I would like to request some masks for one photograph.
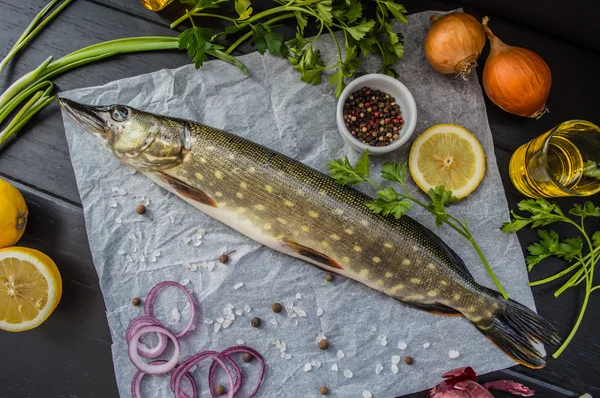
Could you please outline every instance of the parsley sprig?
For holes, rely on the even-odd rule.
[[[334,70],[328,81],[334,88],[338,97],[345,87],[345,79],[353,76],[359,72],[360,62],[358,56],[379,53],[382,59],[382,65],[379,72],[398,77],[393,66],[404,54],[403,37],[392,30],[392,23],[394,19],[400,23],[407,23],[405,7],[390,0],[376,0],[372,3],[365,0],[274,0],[277,6],[255,14],[249,0],[234,0],[234,7],[238,16],[234,18],[205,11],[216,8],[230,0],[180,0],[192,8],[170,26],[174,27],[186,20],[190,20],[193,26],[179,35],[179,49],[187,49],[196,67],[200,67],[206,59],[206,55],[211,55],[238,66],[246,74],[246,67],[236,58],[230,55],[244,41],[249,40],[262,55],[266,52],[278,57],[287,58],[295,70],[299,72],[302,81],[315,85],[321,83],[323,71]],[[325,64],[319,51],[313,48],[316,41],[324,33],[329,33],[336,45],[338,61],[330,65]],[[196,26],[193,18],[208,17],[221,19],[232,23],[224,31],[216,34],[208,29]],[[295,19],[297,28],[296,38],[286,42],[282,34],[275,31],[278,27],[275,23],[285,19]],[[246,32],[226,49],[215,41],[243,31]],[[317,35],[310,40],[304,37],[304,29],[309,23],[316,24],[319,28]],[[366,3],[376,6],[374,20],[364,15]],[[333,30],[342,31],[344,51]]]
[[[576,271],[554,294],[557,298],[567,289],[585,282],[585,294],[578,318],[569,335],[552,357],[558,358],[567,347],[575,335],[580,325],[587,307],[591,293],[597,289],[600,289],[600,285],[593,286],[594,269],[600,258],[600,231],[596,231],[590,235],[585,228],[585,219],[589,217],[600,217],[600,208],[589,200],[582,205],[576,204],[569,210],[569,214],[578,218],[578,222],[563,213],[558,204],[549,202],[544,199],[531,199],[522,201],[517,205],[520,211],[528,214],[527,218],[512,211],[513,220],[504,224],[500,228],[505,232],[516,232],[526,227],[536,228],[545,226],[555,223],[567,223],[577,229],[581,236],[563,239],[553,230],[538,229],[539,241],[527,247],[529,254],[526,258],[529,270],[546,258],[554,256],[565,260],[571,265],[559,272],[541,280],[531,282],[529,286],[536,286],[550,282]]]
[[[445,186],[440,186],[430,189],[428,193],[431,203],[427,204],[419,200],[411,195],[406,185],[407,163],[388,162],[383,165],[381,173],[383,179],[400,184],[402,191],[397,192],[393,186],[385,187],[375,182],[370,178],[368,152],[366,150],[354,167],[346,157],[328,162],[328,167],[333,178],[340,184],[356,185],[360,183],[366,182],[379,189],[376,198],[364,204],[376,214],[391,215],[398,219],[410,209],[413,203],[423,207],[435,216],[435,223],[438,228],[444,223],[449,226],[470,242],[500,293],[507,299],[508,295],[497,278],[470,231],[466,220],[461,221],[446,211],[446,207],[459,201],[450,191],[445,190]]]

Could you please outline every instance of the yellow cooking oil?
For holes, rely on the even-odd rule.
[[[545,198],[567,196],[586,196],[600,192],[600,176],[598,152],[600,148],[600,131],[590,131],[578,121],[572,121],[577,123],[566,122],[517,149],[511,158],[509,165],[509,173],[511,180],[515,186],[523,195],[533,198]],[[591,126],[598,127],[590,123]]]
[[[141,3],[148,9],[152,11],[159,11],[163,9],[169,4],[174,1],[172,0],[141,0]]]

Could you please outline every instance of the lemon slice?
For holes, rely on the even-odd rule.
[[[0,329],[15,332],[28,330],[36,327],[46,320],[56,307],[62,294],[62,282],[60,274],[54,262],[46,255],[36,250],[22,247],[0,248]]]
[[[432,188],[442,185],[448,190],[452,191],[457,198],[464,198],[477,188],[485,173],[485,154],[478,140],[467,130],[461,126],[450,124],[437,124],[427,129],[416,139],[411,148],[409,159],[410,172],[414,181],[423,191],[427,192]]]

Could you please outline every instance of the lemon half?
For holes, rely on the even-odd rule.
[[[411,148],[409,159],[409,167],[411,175],[416,184],[425,192],[440,185],[444,186],[446,190],[450,190],[458,198],[464,198],[477,188],[485,173],[485,155],[481,145],[474,135],[461,126],[450,124],[437,124],[427,129],[416,139]]]
[[[25,230],[28,214],[28,210],[24,199],[21,193],[13,186],[5,180],[0,179],[0,248],[12,246],[21,238]]]
[[[58,269],[53,261],[46,255],[36,250],[22,247],[0,248],[0,329],[16,332],[32,329],[44,322],[57,306],[62,294],[62,280]]]

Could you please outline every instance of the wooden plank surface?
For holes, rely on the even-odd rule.
[[[83,218],[58,108],[54,103],[29,124],[18,141],[0,155],[0,174],[22,182],[17,185],[24,193],[30,207],[31,217],[27,232],[20,244],[40,249],[50,255],[58,264],[65,284],[63,300],[52,317],[39,328],[23,334],[2,334],[0,349],[12,360],[0,362],[0,398],[38,397],[49,393],[58,397],[117,397],[110,351],[110,338],[105,317],[102,298],[88,248]],[[491,15],[494,32],[508,43],[530,48],[544,57],[553,69],[554,81],[549,103],[551,113],[538,121],[519,118],[502,112],[488,101],[488,114],[496,146],[496,153],[510,207],[514,208],[521,198],[508,179],[506,171],[511,152],[517,147],[562,121],[573,118],[582,118],[598,122],[600,81],[595,75],[600,66],[600,55],[572,44],[577,35],[563,39],[554,34],[549,37],[534,23],[534,29],[513,23],[518,17],[495,4],[491,14],[479,8],[484,6],[477,0],[463,2],[424,0],[402,1],[412,13],[432,8],[448,10],[462,6],[476,16]],[[19,76],[35,67],[50,54],[60,55],[100,41],[138,35],[177,35],[167,28],[168,18],[145,10],[134,0],[79,0],[68,7],[0,77],[0,89]],[[593,298],[577,337],[559,360],[550,359],[547,368],[537,371],[517,367],[517,371],[577,392],[600,393],[600,339],[595,331],[600,323],[594,315],[600,306]],[[177,67],[189,63],[184,53],[164,52],[123,56],[76,70],[56,80],[61,90],[98,84],[163,68]],[[564,336],[573,324],[582,299],[581,291],[573,288],[558,299],[552,297],[556,285],[533,288],[539,312],[554,323]],[[0,0],[0,53],[6,53],[22,30],[45,2],[41,0]],[[531,280],[539,279],[564,266],[560,261],[548,261],[532,271]],[[519,236],[523,249],[535,239],[532,231],[523,231]],[[569,20],[573,13],[567,13],[562,23],[576,29],[577,21]],[[266,6],[266,0],[252,2],[257,10]],[[567,209],[575,200],[566,199],[558,202]],[[572,232],[567,228],[553,228],[563,235]],[[29,375],[36,375],[36,383],[29,383]],[[600,221],[589,226],[600,230]],[[288,27],[286,35],[294,32]]]

